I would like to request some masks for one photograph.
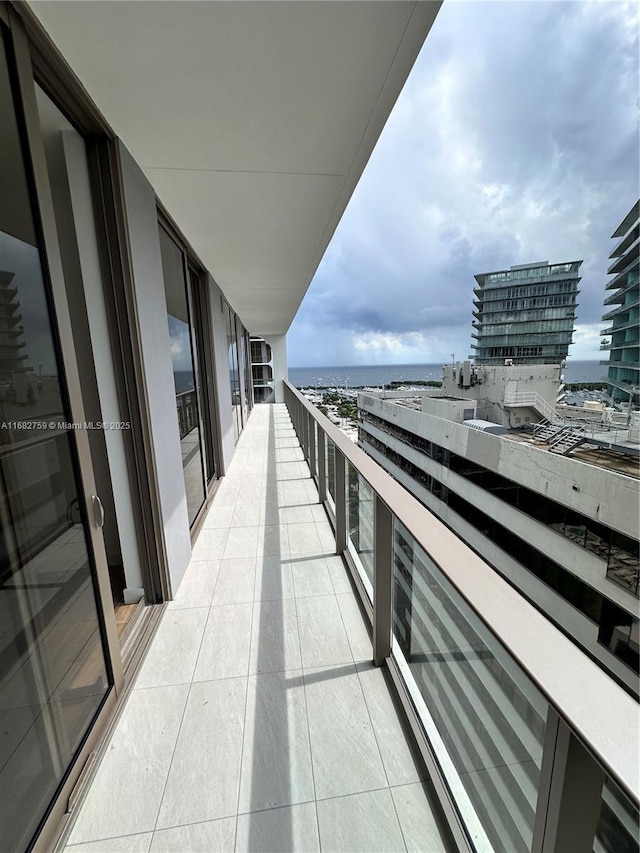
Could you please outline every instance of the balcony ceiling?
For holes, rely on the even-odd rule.
[[[251,332],[268,335],[286,333],[440,6],[438,2],[109,2],[90,2],[34,2],[30,5],[104,115],[146,173],[155,190]]]

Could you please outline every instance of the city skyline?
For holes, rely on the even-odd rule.
[[[470,353],[474,274],[548,258],[550,264],[568,257],[584,258],[574,339],[569,358],[598,361],[611,233],[636,199],[638,182],[638,133],[635,115],[638,69],[638,12],[628,3],[459,3],[444,4],[289,332],[289,364],[298,366],[431,363]]]

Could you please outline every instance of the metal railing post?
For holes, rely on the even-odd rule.
[[[380,667],[391,654],[392,618],[393,537],[393,515],[377,493],[374,493],[374,539],[373,562],[373,650],[374,664]]]
[[[296,420],[296,431],[301,447],[303,438],[302,433],[302,404],[298,399],[297,403]]]
[[[317,459],[318,469],[318,481],[319,503],[324,504],[326,497],[326,437],[324,431],[320,425],[318,425]]]
[[[308,414],[301,401],[300,406],[301,428],[301,440],[303,451],[303,455],[306,462],[309,458],[308,423]]]
[[[532,846],[532,853],[581,853],[592,850],[601,808],[602,790],[605,777],[605,772],[575,736],[553,708],[549,706],[545,734]]]
[[[346,550],[347,544],[347,516],[346,493],[346,470],[345,457],[338,447],[334,445],[335,496],[336,538],[336,552],[339,556]]]
[[[316,457],[316,444],[315,419],[310,411],[308,414],[308,427],[309,449],[309,465],[311,477],[315,478],[317,474]]]

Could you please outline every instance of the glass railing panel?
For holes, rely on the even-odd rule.
[[[638,809],[627,799],[611,781],[608,777],[603,785],[601,809],[593,849],[595,853],[638,853],[640,842],[640,817]]]
[[[313,443],[314,453],[315,471],[314,478],[317,478],[318,466],[318,427],[314,419],[312,422],[312,436],[311,436]]]
[[[548,702],[402,525],[394,521],[394,601],[393,608],[394,654],[402,654],[420,699],[431,718],[424,730],[435,729],[438,737],[442,764],[466,825],[479,825],[493,848],[504,853],[531,850]]]
[[[327,487],[327,492],[335,506],[335,445],[327,436],[326,443],[326,465]]]
[[[373,582],[373,556],[374,540],[373,536],[374,518],[374,496],[373,491],[369,485],[349,462],[347,468],[347,482],[348,546],[353,556],[357,567],[370,583],[365,585],[369,590]]]

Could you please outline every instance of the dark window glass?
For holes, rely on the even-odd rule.
[[[89,541],[84,528],[73,431],[61,426],[71,421],[52,308],[50,288],[46,282],[16,120],[6,56],[0,30],[0,112],[1,118],[0,197],[0,718],[2,723],[0,758],[0,829],[2,850],[23,850],[28,846],[105,697],[109,683],[101,632]]]

